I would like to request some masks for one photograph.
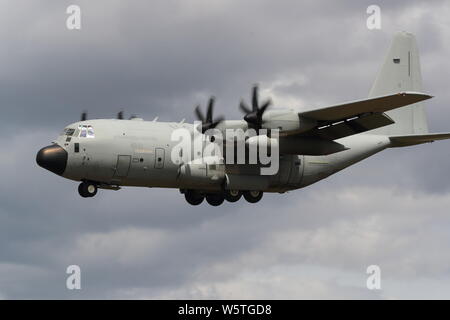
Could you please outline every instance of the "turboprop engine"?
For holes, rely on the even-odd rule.
[[[262,117],[263,123],[261,128],[270,129],[278,129],[284,132],[293,132],[300,133],[308,131],[312,129],[317,126],[317,121],[300,116],[297,111],[291,110],[267,110]]]

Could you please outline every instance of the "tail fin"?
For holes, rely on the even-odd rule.
[[[406,91],[422,92],[422,83],[419,56],[415,38],[412,34],[405,32],[398,32],[394,37],[391,45],[382,67],[378,74],[368,97],[374,97]],[[428,132],[427,118],[423,104],[421,102],[386,112],[387,115],[393,119],[395,123],[391,125],[371,131],[371,133],[379,134],[394,135],[423,134]]]

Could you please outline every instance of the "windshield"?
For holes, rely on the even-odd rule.
[[[95,136],[93,127],[89,125],[80,125],[79,128],[79,137],[82,138],[94,138]]]
[[[70,128],[65,128],[62,134],[62,135],[71,136],[74,134],[75,130],[76,129]]]

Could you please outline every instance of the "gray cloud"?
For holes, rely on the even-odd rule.
[[[224,205],[216,209],[203,205],[197,208],[188,206],[177,190],[127,188],[116,192],[106,190],[93,199],[81,200],[76,191],[76,185],[38,168],[34,161],[36,151],[53,139],[66,124],[77,120],[81,111],[87,109],[92,117],[113,117],[121,108],[149,119],[159,114],[162,120],[193,119],[192,108],[213,93],[218,99],[218,112],[230,118],[241,117],[236,105],[241,97],[247,98],[253,82],[260,82],[264,93],[273,96],[276,105],[304,109],[365,97],[395,31],[404,29],[416,33],[421,53],[425,89],[437,97],[427,102],[431,131],[448,131],[450,97],[446,79],[450,73],[448,36],[450,31],[447,19],[450,7],[445,1],[394,3],[380,0],[383,27],[380,32],[365,29],[366,9],[371,2],[263,1],[220,1],[216,2],[140,1],[67,1],[32,3],[24,1],[2,1],[0,39],[5,49],[0,52],[1,145],[4,150],[0,159],[0,298],[387,298],[448,297],[450,284],[448,245],[449,167],[449,142],[441,142],[410,148],[388,150],[313,186],[283,195],[267,194],[261,203],[250,206],[244,202]],[[383,269],[382,292],[372,292],[365,288],[365,268],[371,264],[379,264]],[[65,8],[74,2],[82,7],[82,31],[73,33],[65,29]],[[66,266],[78,263],[82,269],[82,291],[74,292],[65,289]]]

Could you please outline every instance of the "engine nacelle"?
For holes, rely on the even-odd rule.
[[[268,129],[278,129],[281,131],[294,131],[298,133],[305,132],[314,128],[317,126],[317,121],[300,116],[299,113],[293,110],[267,110],[263,115],[263,128]]]
[[[246,146],[249,147],[267,148],[268,151],[272,148],[278,148],[279,146],[278,139],[270,138],[265,135],[258,135],[248,138],[246,141]]]

